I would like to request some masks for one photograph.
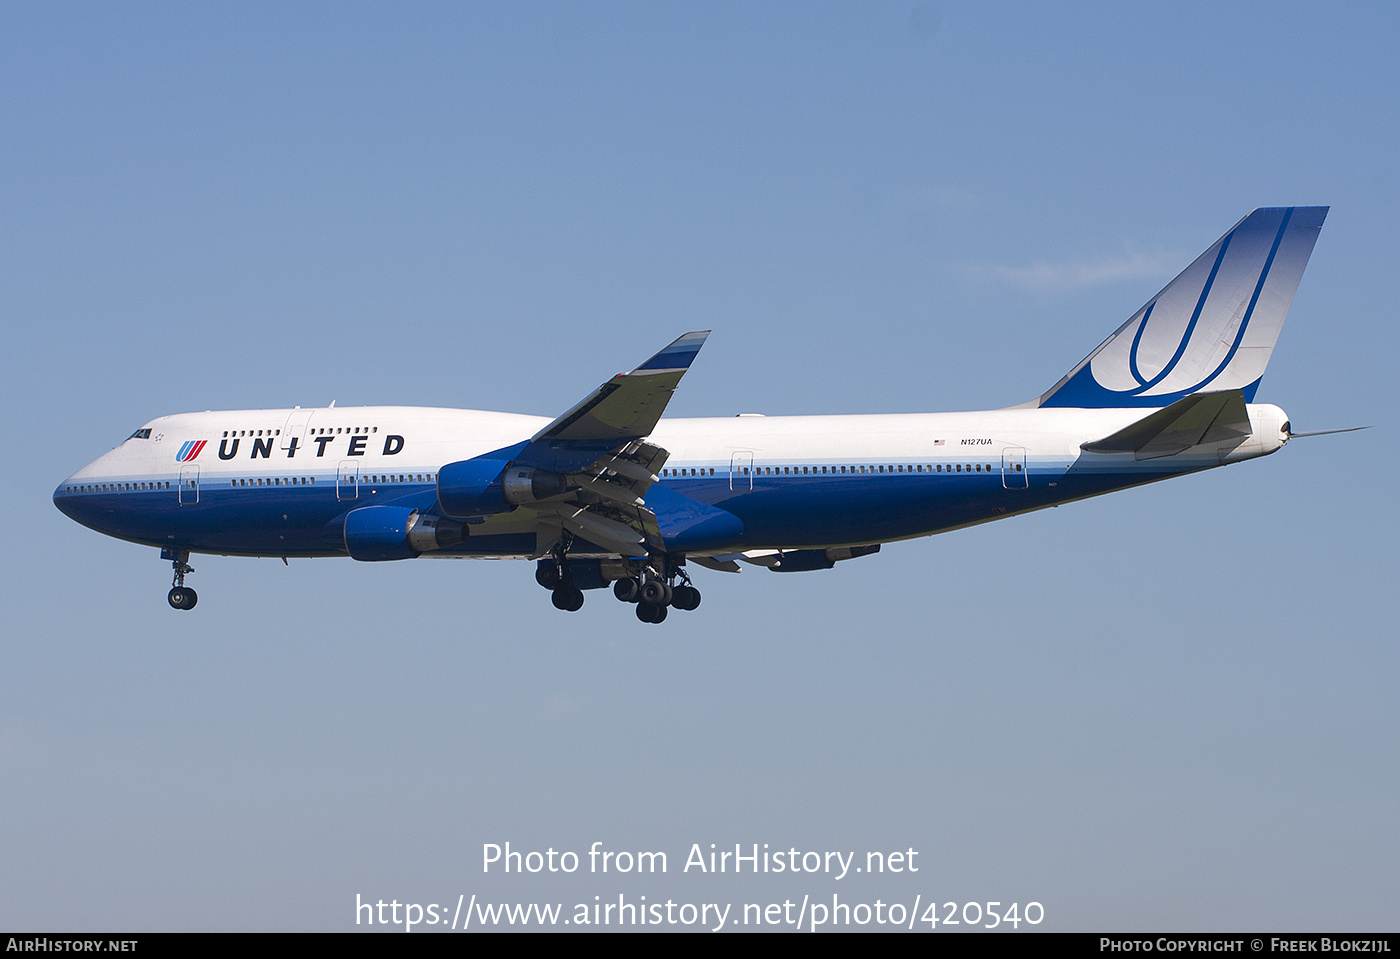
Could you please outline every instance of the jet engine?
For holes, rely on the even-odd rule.
[[[438,471],[438,502],[443,512],[450,516],[459,517],[488,515],[513,510],[516,506],[536,502],[563,494],[570,487],[564,474],[534,468],[510,466],[504,460],[472,459],[447,464]]]
[[[350,557],[360,561],[383,561],[413,558],[423,553],[458,545],[467,537],[465,523],[444,517],[426,515],[415,509],[392,506],[371,506],[353,510],[346,517],[344,529],[345,544]]]

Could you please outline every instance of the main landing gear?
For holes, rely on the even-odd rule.
[[[578,611],[584,604],[584,592],[573,585],[572,576],[566,553],[561,550],[556,550],[553,562],[541,561],[537,567],[536,576],[537,582],[543,587],[552,591],[552,604],[558,609],[571,612]]]
[[[670,608],[686,611],[698,609],[701,601],[700,592],[692,584],[680,561],[661,556],[654,556],[644,564],[632,564],[634,569],[640,566],[637,575],[616,580],[613,584],[614,595],[620,601],[635,604],[637,618],[644,623],[661,623],[666,619]],[[550,591],[553,604],[556,608],[567,611],[576,611],[582,607],[584,600],[583,590],[575,586],[567,554],[564,550],[556,548],[551,557],[540,561],[536,571],[536,581]]]
[[[698,608],[701,598],[699,590],[694,587],[684,569],[675,564],[663,560],[659,565],[663,567],[664,575],[658,576],[655,568],[649,564],[638,577],[622,579],[614,583],[614,595],[619,601],[635,603],[637,619],[645,623],[659,624],[667,618],[668,607],[688,611]],[[679,578],[680,583],[672,583]]]
[[[198,598],[195,589],[184,587],[184,578],[186,574],[194,572],[194,568],[188,564],[189,551],[175,551],[171,554],[164,550],[161,558],[171,558],[174,572],[172,587],[168,594],[168,603],[173,609],[189,610],[194,608]]]

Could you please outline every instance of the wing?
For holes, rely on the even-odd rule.
[[[536,470],[560,476],[564,488],[488,525],[517,526],[523,521],[535,524],[537,555],[545,554],[565,531],[613,553],[634,557],[662,544],[657,518],[642,502],[669,452],[646,441],[660,419],[676,387],[711,331],[687,332],[631,372],[615,375],[521,446],[486,454],[480,460],[509,460],[504,476],[518,475],[523,485]]]
[[[676,387],[711,331],[697,331],[685,334],[631,372],[618,374],[600,386],[587,397],[536,434],[515,459],[517,464],[561,471],[580,466],[588,454],[614,450],[649,435],[661,417]],[[590,464],[599,457],[595,455],[586,461]]]

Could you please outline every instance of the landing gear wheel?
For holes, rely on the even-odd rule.
[[[552,603],[558,609],[571,612],[579,610],[584,605],[584,597],[581,589],[566,587],[562,587],[552,591]]]
[[[667,608],[663,606],[658,606],[645,603],[638,603],[636,607],[636,614],[638,619],[645,623],[659,623],[665,620],[667,613]]]
[[[673,599],[671,605],[675,608],[685,611],[693,611],[700,605],[701,597],[699,590],[692,586],[675,586]]]
[[[561,571],[556,563],[541,562],[537,569],[535,576],[538,584],[544,588],[552,591],[558,589],[562,581]]]
[[[197,593],[192,588],[174,587],[168,592],[168,602],[172,608],[184,610],[193,609],[197,602]]]
[[[671,587],[661,580],[650,579],[641,586],[638,600],[642,603],[662,607],[666,606],[670,603],[673,593]]]
[[[185,575],[194,572],[194,568],[188,564],[189,551],[163,550],[160,556],[164,559],[168,558],[172,560],[173,577],[172,588],[168,594],[168,601],[172,608],[184,610],[193,609],[197,601],[197,595],[195,591],[184,586]]]
[[[641,586],[638,580],[634,578],[625,578],[615,582],[613,591],[616,598],[623,602],[634,603],[638,602]]]

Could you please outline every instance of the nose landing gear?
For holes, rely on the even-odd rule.
[[[170,606],[174,609],[189,610],[194,608],[198,598],[195,589],[184,587],[184,578],[186,574],[194,572],[194,568],[188,564],[189,551],[162,551],[162,558],[171,558],[174,572],[173,583],[167,597]]]

